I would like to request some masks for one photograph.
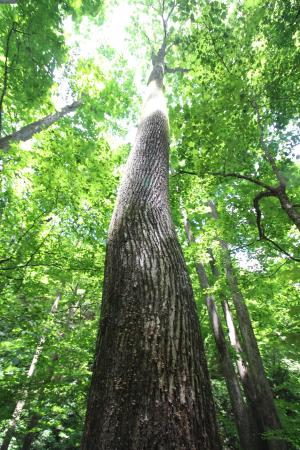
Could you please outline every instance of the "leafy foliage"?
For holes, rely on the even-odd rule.
[[[129,122],[135,122],[139,104],[137,73],[145,79],[152,52],[162,44],[162,4],[170,12],[174,2],[130,1],[134,13],[129,35],[131,51],[142,59],[136,72],[129,68],[125,57],[100,44],[94,57],[76,56],[65,40],[67,21],[72,21],[78,40],[83,20],[100,26],[103,21],[103,3],[98,1],[19,1],[17,5],[0,5],[0,34],[2,86],[0,90],[1,136],[52,112],[54,95],[58,96],[61,88],[57,75],[60,70],[72,96],[83,100],[76,111],[35,136],[29,143],[13,144],[1,158],[0,237],[0,428],[4,434],[18,399],[29,393],[10,448],[21,448],[26,436],[32,435],[32,448],[71,449],[79,447],[85,411],[85,402],[91,370],[101,294],[106,238],[119,178],[128,150],[126,130]],[[260,238],[253,200],[264,189],[259,183],[276,186],[278,178],[270,161],[275,161],[278,171],[285,178],[288,197],[299,213],[299,101],[300,15],[297,1],[202,1],[198,3],[180,0],[170,16],[167,67],[189,69],[165,74],[166,94],[169,103],[171,148],[170,194],[174,220],[192,279],[214,392],[224,449],[236,449],[236,433],[230,406],[194,265],[199,259],[204,264],[220,311],[220,293],[230,299],[219,242],[220,237],[228,243],[241,290],[248,306],[259,346],[284,428],[282,436],[291,449],[299,449],[299,330],[299,231],[283,209],[277,196],[260,200],[264,233],[283,250]],[[188,247],[182,222],[182,207],[187,211],[196,241]],[[41,336],[46,338],[34,375],[29,380],[27,373]],[[211,257],[207,248],[211,248],[221,276],[216,281],[211,272]],[[217,205],[220,220],[212,220],[207,204],[212,198]],[[58,292],[63,296],[56,313],[49,313]]]

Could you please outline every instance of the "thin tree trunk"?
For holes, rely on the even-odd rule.
[[[32,431],[38,424],[41,418],[42,418],[42,414],[35,412],[33,412],[30,417],[25,435],[23,439],[22,450],[30,450],[33,443],[36,439],[39,433],[40,432]],[[59,360],[59,356],[56,352],[52,357],[53,362],[51,366],[50,371],[40,390],[38,394],[38,404],[43,400],[45,387],[53,380],[55,373],[55,362]],[[76,313],[77,308],[80,302],[78,301],[68,309],[67,326],[68,330],[71,330],[73,327],[73,320]],[[74,294],[77,296],[78,286],[77,284],[74,290]],[[61,333],[59,337],[64,338],[64,333]]]
[[[0,450],[6,450],[8,449],[18,423],[25,405],[28,395],[28,390],[26,387],[23,392],[22,397],[17,403],[11,419],[7,429],[4,436]],[[46,334],[41,337],[37,347],[33,358],[31,364],[27,373],[27,380],[31,379],[35,373],[36,367],[46,339]],[[50,314],[54,314],[57,310],[59,302],[61,298],[61,294],[58,294],[53,304],[51,309]]]
[[[236,353],[236,362],[237,368],[244,391],[249,407],[249,411],[251,411],[251,416],[254,426],[256,427],[257,433],[260,437],[260,441],[259,442],[261,450],[268,450],[268,443],[261,437],[264,430],[264,425],[260,415],[260,411],[257,407],[258,399],[257,399],[255,386],[248,368],[243,358],[243,349],[236,330],[227,300],[224,297],[222,301],[222,306],[228,329],[230,342]]]
[[[243,398],[239,383],[227,345],[222,324],[218,314],[217,309],[213,295],[208,294],[207,291],[210,287],[205,268],[202,263],[195,262],[195,266],[198,276],[201,288],[204,292],[204,296],[216,345],[223,374],[225,379],[227,388],[229,395],[235,422],[242,450],[254,450],[260,448],[258,441],[258,437],[252,426],[252,422],[246,405]],[[182,210],[182,214],[184,221],[184,225],[188,241],[190,243],[195,241],[186,212]]]
[[[275,405],[273,394],[265,374],[263,364],[252,325],[249,313],[243,297],[239,289],[237,277],[235,275],[228,246],[224,240],[220,239],[220,244],[223,251],[223,257],[226,279],[231,293],[237,316],[249,367],[256,391],[256,406],[262,421],[264,432],[277,432],[282,429]],[[281,439],[271,438],[267,441],[270,450],[286,450],[286,445]],[[218,220],[217,210],[213,202],[209,202],[211,209],[212,216]]]
[[[25,436],[24,437],[22,446],[22,450],[30,450],[34,441],[39,433],[39,432],[33,430],[38,424],[40,420],[41,416],[41,415],[37,413],[33,413],[30,418]]]
[[[12,142],[26,141],[30,139],[35,134],[50,127],[54,123],[58,121],[58,120],[76,110],[82,103],[81,101],[75,101],[70,105],[68,105],[62,108],[61,110],[47,116],[23,127],[19,130],[15,132],[0,139],[0,148],[6,153]]]
[[[236,329],[230,309],[229,305],[224,294],[220,293],[222,307],[228,330],[229,339],[232,347],[235,351],[236,357],[236,364],[240,379],[244,389],[246,397],[250,404],[256,401],[256,397],[255,390],[253,382],[243,355],[245,354],[244,350]],[[211,249],[207,249],[210,256],[210,264],[212,273],[215,279],[219,279],[220,275],[219,271],[216,265],[213,253]]]
[[[257,444],[260,450],[268,450],[268,444],[262,437],[262,433],[264,432],[263,423],[260,417],[260,412],[256,405],[257,405],[257,398],[254,383],[247,365],[244,359],[245,353],[239,338],[227,300],[223,293],[220,293],[222,307],[228,330],[229,340],[235,352],[235,358],[237,370],[242,384],[252,422],[252,428],[255,429],[255,433],[257,437]],[[212,250],[210,248],[207,250],[210,257],[210,263],[211,271],[215,279],[219,279],[220,275]]]
[[[168,196],[168,122],[166,105],[162,90],[163,74],[163,60],[156,63],[150,77],[145,104],[134,147],[129,157],[126,172],[121,183],[108,237],[103,298],[102,303],[100,328],[98,338],[82,446],[82,450],[143,450],[167,450],[171,449],[212,450],[220,448],[210,383],[192,288],[171,217]]]
[[[233,320],[227,300],[224,297],[222,300],[222,306],[227,325],[230,342],[236,353],[236,362],[239,375],[245,391],[245,393],[250,402],[254,402],[256,397],[254,385],[250,379],[248,368],[245,362],[242,357],[243,351]]]

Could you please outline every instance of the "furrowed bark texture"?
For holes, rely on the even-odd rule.
[[[220,449],[209,379],[192,289],[183,257],[175,232],[170,213],[168,197],[168,121],[161,88],[162,82],[153,70],[150,78],[144,112],[137,134],[135,145],[129,158],[126,173],[121,184],[110,228],[107,250],[105,276],[100,328],[98,338],[82,448],[86,450],[170,450]]]
[[[281,431],[281,425],[276,408],[272,391],[267,380],[257,342],[252,325],[248,309],[238,285],[238,281],[234,271],[228,246],[224,240],[220,239],[220,245],[223,251],[223,259],[227,283],[231,292],[232,297],[235,308],[240,329],[252,379],[255,390],[256,402],[255,406],[262,425],[265,432],[275,431]],[[269,450],[286,450],[287,447],[284,441],[276,438],[271,438],[266,441]],[[213,218],[218,219],[217,211],[213,202],[209,202]]]
[[[196,262],[195,266],[201,288],[204,292],[204,297],[208,312],[209,318],[215,341],[221,367],[229,395],[231,405],[241,447],[242,450],[257,450],[260,448],[258,440],[258,436],[253,428],[252,423],[247,406],[243,398],[242,392],[230,353],[227,344],[221,320],[220,319],[214,297],[206,292],[210,287],[205,268],[202,263]],[[184,210],[182,214],[184,221],[184,226],[189,243],[195,242],[188,218]]]

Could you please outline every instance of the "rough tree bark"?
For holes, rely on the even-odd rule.
[[[25,405],[28,395],[28,390],[26,387],[22,395],[22,399],[18,400],[11,419],[9,423],[2,442],[0,450],[8,450],[11,441],[14,435],[18,422],[20,418]],[[28,380],[32,378],[35,372],[38,361],[46,340],[46,332],[40,339],[30,366],[27,373],[27,378]],[[56,312],[61,298],[61,294],[58,294],[52,306],[50,313],[51,315]]]
[[[164,47],[157,55],[149,81],[145,103],[134,146],[130,154],[125,175],[121,183],[108,237],[100,328],[98,338],[82,446],[82,450],[122,450],[181,450],[214,450],[220,448],[211,389],[191,284],[171,217],[168,196],[168,121],[165,100],[163,95]]]
[[[0,148],[6,153],[12,142],[26,141],[30,139],[35,134],[50,127],[54,123],[63,117],[69,114],[77,109],[82,103],[81,101],[74,101],[73,103],[64,107],[60,110],[41,119],[31,123],[25,126],[11,134],[0,138]]]
[[[256,397],[256,407],[260,417],[264,432],[277,432],[282,429],[274,401],[273,394],[265,374],[263,364],[252,325],[248,309],[239,288],[237,279],[234,271],[228,246],[224,240],[220,239],[220,245],[223,251],[223,260],[226,278],[231,294],[236,311],[239,325],[247,358],[249,364],[249,368],[255,389]],[[286,450],[286,444],[280,439],[274,437],[267,440],[269,450]],[[211,213],[214,219],[218,219],[218,214],[215,206],[213,202],[209,202]]]
[[[214,337],[219,357],[221,367],[228,391],[229,395],[235,422],[242,450],[253,450],[261,448],[258,441],[258,437],[256,431],[253,426],[246,403],[244,401],[243,396],[227,344],[223,328],[217,309],[213,295],[206,293],[210,286],[204,265],[199,262],[195,262],[195,266],[198,276],[201,288],[204,292],[204,296]],[[188,241],[190,243],[195,241],[186,212],[182,210],[182,214],[184,221],[184,225]]]

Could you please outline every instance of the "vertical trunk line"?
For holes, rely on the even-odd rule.
[[[216,450],[220,449],[210,384],[192,289],[171,216],[168,195],[168,123],[166,102],[162,90],[163,66],[159,63],[153,70],[150,77],[140,124],[138,128],[135,144],[129,156],[124,177],[121,182],[109,231],[105,268],[105,275],[100,324],[82,446],[83,450],[95,449],[134,450]]]
[[[229,395],[235,422],[242,450],[254,450],[259,449],[258,438],[254,429],[252,423],[247,406],[244,401],[242,393],[227,344],[223,328],[217,309],[214,297],[206,292],[210,287],[207,275],[203,264],[199,262],[195,262],[195,267],[197,272],[200,285],[203,291],[211,326],[213,333],[223,374]],[[182,215],[187,238],[189,244],[195,241],[186,212],[182,210]]]
[[[247,358],[249,368],[254,383],[253,383],[256,393],[256,409],[260,417],[264,432],[279,431],[282,429],[276,408],[271,388],[266,377],[261,356],[259,350],[256,338],[253,329],[248,309],[238,286],[238,281],[234,271],[228,246],[224,240],[219,239],[220,245],[223,251],[223,259],[226,279],[231,293],[237,316]],[[286,445],[284,441],[276,438],[270,438],[266,440],[269,450],[286,450]],[[213,218],[218,220],[218,214],[214,204],[211,200],[209,204]]]

